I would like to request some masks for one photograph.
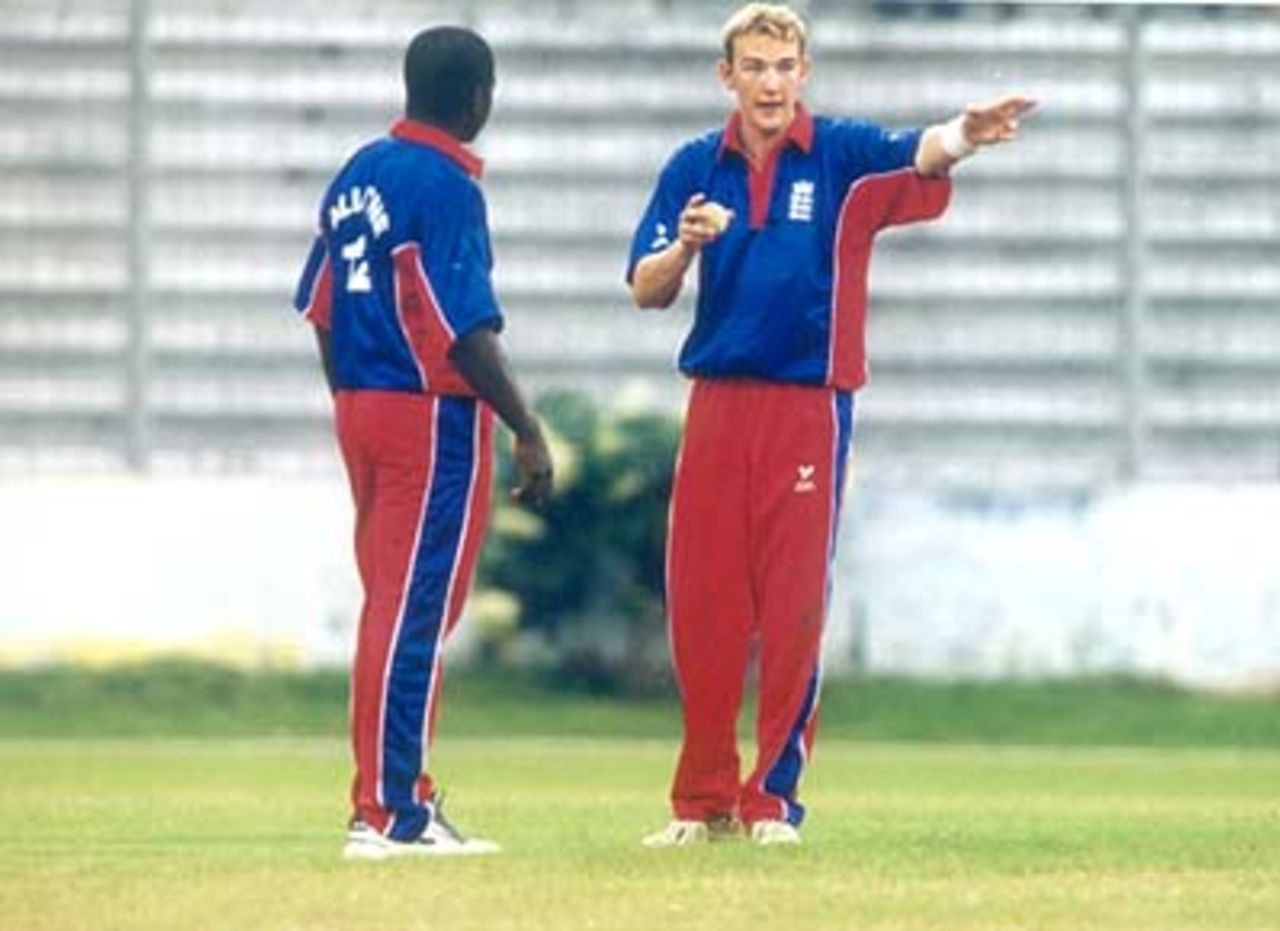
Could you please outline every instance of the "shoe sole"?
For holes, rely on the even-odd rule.
[[[647,849],[665,849],[683,847],[695,847],[708,845],[711,842],[705,838],[696,840],[671,842],[669,841],[657,841],[641,840],[641,846]]]
[[[417,844],[398,844],[394,846],[363,841],[349,841],[343,846],[342,859],[349,861],[368,861],[372,862],[395,859],[429,857],[478,856],[499,853],[502,849],[495,844],[470,843],[466,845],[454,846],[432,846]]]

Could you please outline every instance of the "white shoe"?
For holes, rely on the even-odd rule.
[[[726,840],[741,836],[741,824],[733,816],[716,816],[706,821],[673,819],[663,831],[646,836],[642,841],[643,846],[653,848],[693,845]]]
[[[794,845],[802,842],[798,829],[787,821],[779,820],[761,820],[753,823],[750,828],[750,839],[755,843],[761,845]]]
[[[343,850],[343,858],[349,860],[379,860],[409,856],[461,856],[487,854],[499,852],[501,848],[492,841],[464,837],[438,811],[422,835],[412,841],[398,841],[384,836],[362,821],[354,821],[350,827]]]
[[[433,818],[422,836],[443,848],[452,845],[460,845],[463,849],[457,852],[465,854],[487,854],[501,852],[501,846],[493,841],[465,836],[446,818],[438,803]]]
[[[672,821],[661,831],[646,836],[642,841],[643,846],[650,848],[659,848],[705,844],[710,841],[710,832],[706,823],[702,821],[677,819]]]

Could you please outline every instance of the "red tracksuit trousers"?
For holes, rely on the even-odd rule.
[[[336,398],[337,433],[356,509],[355,549],[364,595],[352,672],[351,733],[356,772],[351,795],[354,812],[377,830],[396,840],[413,840],[423,831],[433,816],[435,788],[427,766],[441,681],[443,643],[461,614],[486,528],[492,485],[492,412],[472,398],[365,390],[339,392]]]
[[[853,424],[852,393],[826,388],[739,380],[701,380],[693,384],[673,489],[668,548],[668,610],[673,661],[682,697],[684,737],[671,795],[675,817],[691,821],[736,814],[746,823],[777,818],[799,825],[805,812],[797,797],[802,770],[812,748],[817,720],[821,633],[827,608],[836,527]],[[758,641],[760,668],[756,766],[743,781],[735,730],[752,641]]]

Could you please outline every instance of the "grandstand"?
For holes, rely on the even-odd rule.
[[[859,467],[865,478],[930,486],[1094,488],[1136,479],[1265,480],[1280,474],[1280,14],[1259,5],[1206,14],[1184,6],[1123,8],[1104,15],[1052,6],[952,4],[945,17],[879,15],[884,5],[810,3],[817,68],[809,97],[815,109],[867,116],[892,126],[940,120],[968,101],[1024,89],[1044,102],[1021,142],[961,167],[951,213],[940,223],[885,235],[872,270],[871,383],[859,399]],[[185,4],[2,0],[0,51],[0,469],[290,471],[332,466],[328,408],[309,335],[287,308],[323,184],[348,150],[389,123],[399,109],[398,55],[420,21],[419,5],[391,2],[325,6],[245,0]],[[660,163],[678,140],[722,121],[727,101],[713,79],[716,28],[731,3],[606,2],[433,3],[433,16],[473,23],[492,39],[499,57],[498,109],[482,142],[501,296],[517,367],[536,387],[577,386],[605,402],[678,407],[684,388],[671,367],[689,304],[663,315],[632,310],[621,278],[629,236]]]

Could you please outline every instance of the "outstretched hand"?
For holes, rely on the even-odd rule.
[[[992,145],[1010,141],[1016,138],[1020,118],[1036,106],[1038,101],[1019,95],[1009,95],[987,103],[966,105],[963,116],[962,130],[966,139],[974,146]]]

